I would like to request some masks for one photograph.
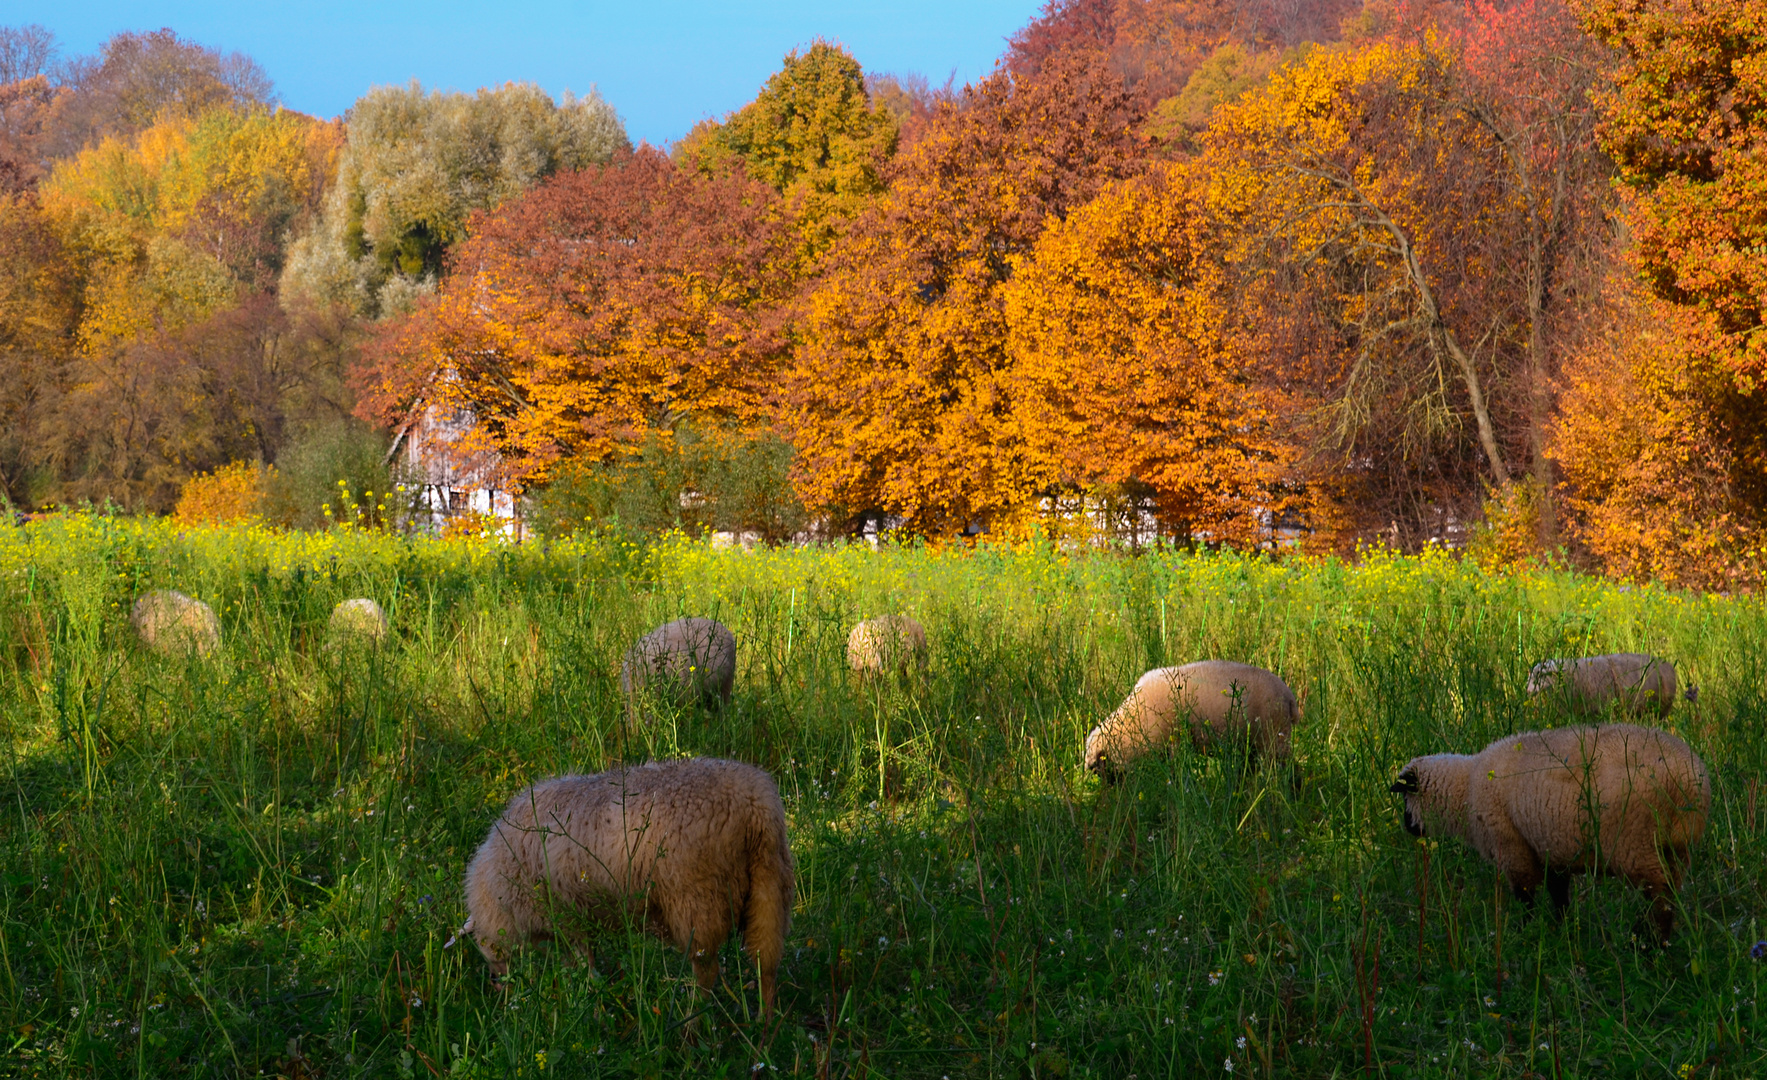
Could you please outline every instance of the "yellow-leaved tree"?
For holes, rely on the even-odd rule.
[[[88,354],[97,355],[133,340],[150,329],[174,329],[231,304],[241,293],[271,288],[279,271],[281,235],[311,214],[335,171],[342,128],[287,110],[219,108],[196,118],[171,115],[131,138],[108,137],[57,166],[41,190],[42,205],[89,267],[90,284],[82,335]]]
[[[884,191],[883,171],[897,146],[898,122],[893,112],[872,102],[860,64],[841,46],[818,40],[802,53],[793,50],[751,103],[720,121],[702,121],[673,150],[676,161],[712,176],[736,167],[785,195],[783,209],[798,227],[807,260],[823,253],[837,234]]]
[[[285,110],[223,106],[194,117],[172,112],[135,135],[106,137],[58,165],[39,191],[42,209],[82,283],[77,330],[78,354],[65,368],[62,391],[47,407],[37,451],[40,463],[58,478],[59,499],[108,498],[132,507],[168,507],[189,472],[245,456],[265,459],[277,443],[288,397],[306,392],[311,358],[287,342],[288,319],[268,293],[281,271],[283,237],[315,213],[341,147],[341,127]]]

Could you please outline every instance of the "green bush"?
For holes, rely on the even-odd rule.
[[[809,528],[810,517],[791,484],[791,468],[795,452],[792,446],[775,432],[767,431],[756,434],[725,434],[699,440],[697,486],[708,502],[709,515],[716,529],[740,533],[754,533],[771,546],[785,542]]]
[[[303,529],[322,528],[341,518],[346,509],[339,493],[346,491],[374,523],[396,523],[409,511],[415,487],[387,457],[390,438],[378,429],[355,420],[345,419],[315,425],[297,437],[279,457],[266,519]],[[401,495],[398,505],[385,500],[389,492]],[[395,491],[401,483],[411,490],[401,493]],[[374,492],[372,502],[364,498],[368,492]],[[372,508],[386,505],[385,512]]]
[[[782,543],[809,527],[809,516],[789,482],[794,449],[783,438],[770,431],[754,434],[725,429],[702,430],[685,425],[672,434],[653,434],[631,457],[608,463],[567,462],[532,498],[532,525],[543,535],[562,538],[585,528],[636,536],[652,536],[675,529],[697,537],[713,531],[757,534],[766,544]]]

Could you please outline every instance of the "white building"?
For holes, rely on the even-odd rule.
[[[407,483],[418,483],[420,492],[413,517],[417,527],[440,533],[453,518],[472,512],[501,519],[500,532],[511,539],[522,539],[522,528],[515,494],[502,484],[502,458],[494,452],[464,450],[459,443],[476,422],[470,411],[429,406],[398,435],[388,456],[401,455]]]

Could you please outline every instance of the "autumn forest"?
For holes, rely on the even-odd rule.
[[[718,525],[773,540],[884,528],[929,539],[1089,528],[1118,538],[1329,551],[1445,544],[1497,565],[1553,558],[1620,576],[1716,590],[1753,586],[1767,561],[1767,167],[1757,149],[1767,129],[1767,5],[1758,0],[1054,0],[1011,38],[991,75],[965,86],[866,70],[838,42],[806,42],[746,104],[667,147],[631,144],[614,103],[513,83],[469,93],[375,86],[337,120],[279,108],[272,80],[255,62],[164,31],[113,36],[96,55],[66,57],[41,27],[0,28],[0,495],[18,512],[86,503],[169,513],[193,479],[244,466],[262,476],[351,444],[373,459],[428,414],[464,418],[455,451],[484,463],[558,532],[606,517],[613,488],[650,485],[675,512],[686,489],[720,493]],[[317,511],[298,493],[279,514],[293,524]]]

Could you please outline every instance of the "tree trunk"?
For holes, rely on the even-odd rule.
[[[1543,550],[1550,550],[1556,537],[1554,505],[1551,495],[1552,475],[1551,464],[1546,455],[1547,427],[1550,416],[1549,362],[1545,326],[1547,295],[1545,240],[1536,221],[1531,243],[1528,286],[1529,350],[1529,431],[1532,472],[1539,504],[1538,539]]]
[[[1443,318],[1427,278],[1405,231],[1384,211],[1365,196],[1349,176],[1291,165],[1296,172],[1322,179],[1346,194],[1348,206],[1366,216],[1364,223],[1371,224],[1388,234],[1405,268],[1405,272],[1423,310],[1431,350],[1445,350],[1457,369],[1465,386],[1474,416],[1480,444],[1486,455],[1493,477],[1498,487],[1508,487],[1511,481],[1496,435],[1476,365],[1461,347],[1455,335]]]
[[[1426,277],[1406,234],[1387,214],[1370,205],[1380,224],[1393,238],[1431,330],[1431,347],[1436,348],[1437,335],[1461,374],[1474,415],[1480,443],[1486,454],[1493,476],[1499,487],[1507,487],[1511,481],[1496,436],[1475,364],[1460,346],[1452,330],[1444,321]]]

